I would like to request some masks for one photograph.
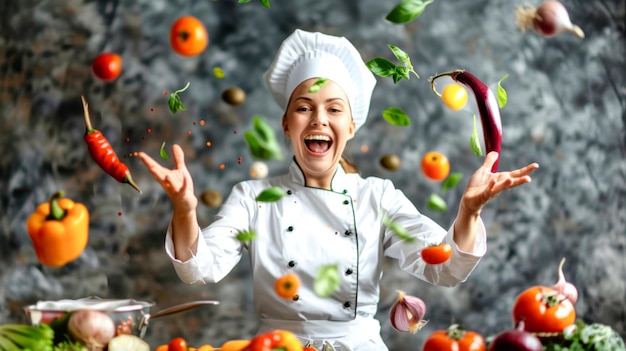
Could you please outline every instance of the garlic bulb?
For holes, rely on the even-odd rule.
[[[566,281],[563,272],[563,266],[565,262],[565,258],[563,258],[559,264],[558,273],[558,280],[553,287],[553,289],[566,298],[573,304],[577,301],[578,295],[577,288],[572,284]]]
[[[389,315],[392,327],[398,331],[415,333],[421,329],[427,322],[423,318],[426,312],[426,307],[424,302],[420,298],[408,295],[407,295],[402,291],[398,291],[398,296],[391,308]]]

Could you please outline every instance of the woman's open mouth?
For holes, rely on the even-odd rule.
[[[324,153],[329,150],[332,145],[332,141],[329,136],[323,135],[315,134],[313,135],[309,135],[305,137],[304,141],[306,146],[308,150],[314,153]]]

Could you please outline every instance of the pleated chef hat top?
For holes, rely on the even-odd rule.
[[[356,48],[344,37],[337,37],[317,32],[313,33],[297,29],[283,41],[271,65],[264,75],[264,81],[278,104],[281,108],[286,109],[290,97],[295,88],[304,81],[311,78],[325,78],[331,80],[342,87],[348,98],[357,130],[365,123],[368,115],[371,98],[376,81],[374,75],[367,67]]]

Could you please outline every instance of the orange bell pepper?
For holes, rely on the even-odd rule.
[[[251,339],[250,344],[243,351],[303,351],[303,345],[296,336],[296,335],[289,331],[283,330],[275,330],[257,335]]]
[[[39,204],[36,209],[27,220],[26,227],[38,258],[41,263],[52,267],[60,267],[78,258],[84,250],[88,241],[89,219],[89,213],[85,205],[63,197],[64,193],[60,191],[51,196],[49,202]]]

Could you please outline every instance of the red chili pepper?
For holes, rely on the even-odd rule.
[[[83,96],[81,96],[84,112],[84,117],[86,128],[84,139],[88,147],[88,151],[93,160],[108,174],[119,182],[129,184],[140,193],[142,192],[132,178],[129,168],[123,163],[119,159],[113,148],[104,135],[99,131],[92,127],[89,116],[88,105]]]

